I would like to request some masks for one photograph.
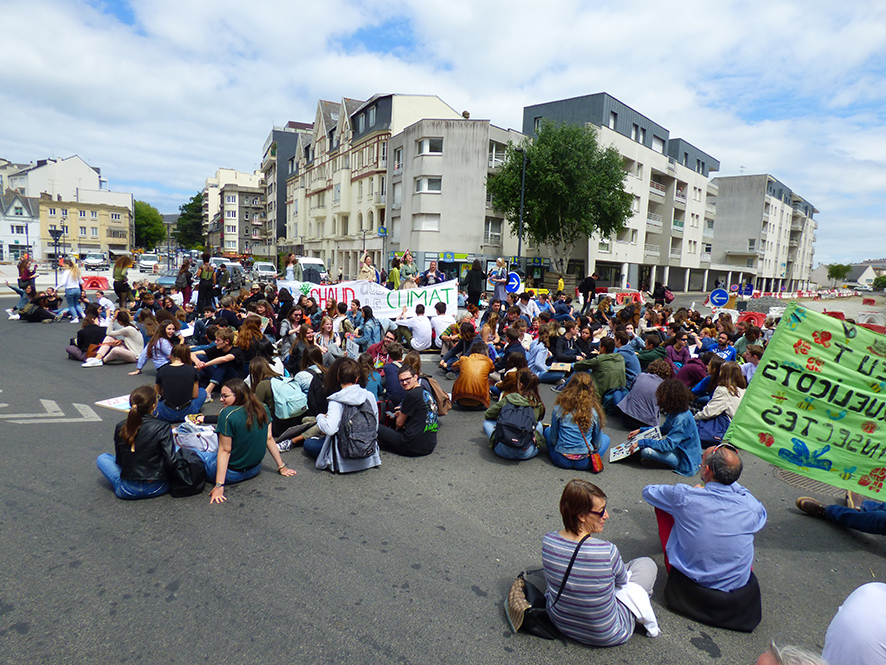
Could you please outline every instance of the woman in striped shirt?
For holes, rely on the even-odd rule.
[[[559,600],[554,602],[570,560],[581,540],[588,535],[600,533],[608,517],[606,495],[598,487],[584,480],[572,480],[565,487],[560,502],[560,509],[565,529],[546,534],[543,541],[542,557],[547,585],[546,594],[549,617],[564,635],[583,643],[596,646],[614,646],[627,642],[633,633],[636,621],[634,615],[616,596],[617,588],[625,586],[629,579],[651,594],[657,571],[655,562],[646,557],[635,559],[625,565],[615,545],[592,537],[582,543]]]

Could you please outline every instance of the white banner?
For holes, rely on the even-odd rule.
[[[321,285],[305,282],[277,280],[278,289],[285,288],[291,292],[296,300],[303,294],[314,299],[320,308],[324,308],[329,299],[348,304],[354,299],[360,300],[361,306],[369,305],[375,316],[395,318],[402,313],[403,307],[407,307],[407,313],[414,316],[415,306],[420,303],[425,306],[425,315],[432,316],[436,314],[434,307],[438,301],[445,303],[447,314],[456,316],[458,305],[458,292],[457,279],[430,286],[395,291],[391,291],[376,283],[365,281],[353,281],[327,285]]]

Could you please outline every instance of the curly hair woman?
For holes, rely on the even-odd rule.
[[[586,372],[578,372],[566,385],[555,401],[551,425],[545,432],[548,450],[552,463],[561,468],[587,470],[591,467],[591,453],[605,454],[610,444],[610,437],[601,431],[605,424],[605,415],[590,374]]]
[[[656,397],[660,412],[664,413],[666,418],[660,429],[663,439],[641,439],[632,444],[629,452],[634,453],[639,449],[644,465],[658,466],[662,465],[672,468],[678,473],[685,476],[696,475],[701,464],[701,444],[695,420],[689,409],[692,394],[685,385],[674,378],[662,382],[656,390]],[[637,430],[630,432],[629,436],[633,437],[646,430]]]

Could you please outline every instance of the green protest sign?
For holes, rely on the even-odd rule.
[[[773,464],[813,479],[885,501],[886,491],[881,492],[886,475],[886,337],[859,326],[806,309],[793,302],[788,307],[765,352],[724,440]]]

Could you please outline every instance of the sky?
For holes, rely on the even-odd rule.
[[[599,92],[608,93],[721,161],[719,176],[770,173],[819,209],[815,264],[886,258],[886,3],[875,0],[847,2],[756,0],[709,2],[574,1],[400,0],[250,0],[0,0],[3,47],[0,51],[0,156],[19,163],[78,154],[101,171],[113,190],[130,192],[166,213],[176,212],[220,166],[251,172],[259,167],[264,142],[272,128],[290,120],[313,122],[318,99],[367,98],[378,92],[436,94],[454,108],[502,127],[521,129],[523,106]]]

